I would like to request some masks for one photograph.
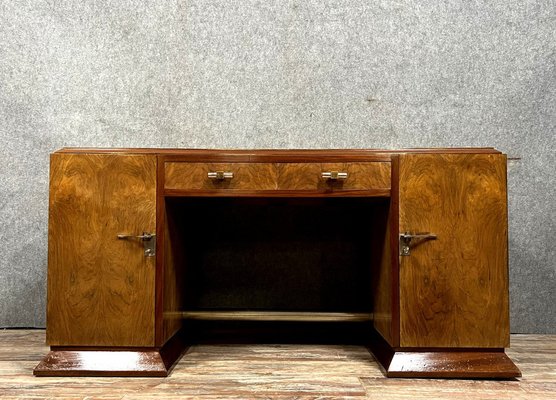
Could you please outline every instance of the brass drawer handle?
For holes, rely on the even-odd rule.
[[[231,179],[235,176],[233,172],[221,171],[212,171],[207,173],[207,175],[209,179],[216,180],[220,180]]]
[[[323,172],[321,173],[321,177],[322,179],[333,180],[346,180],[348,176],[348,172],[330,171],[326,171],[328,172]]]

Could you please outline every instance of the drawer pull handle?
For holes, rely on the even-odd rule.
[[[326,172],[322,172],[321,174],[321,178],[324,179],[337,181],[335,180],[346,180],[348,176],[347,172],[332,171],[328,171]]]
[[[212,171],[207,173],[207,175],[209,179],[216,180],[220,180],[231,179],[234,177],[234,173],[232,172],[218,171]]]

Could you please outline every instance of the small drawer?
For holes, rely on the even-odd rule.
[[[165,165],[165,189],[182,190],[216,190],[220,189],[237,190],[273,190],[277,188],[277,174],[274,164],[268,163],[201,163],[179,162],[167,162]]]
[[[277,164],[278,176],[278,189],[283,190],[359,190],[390,189],[391,183],[391,164],[388,162],[353,162],[351,163],[287,163]]]

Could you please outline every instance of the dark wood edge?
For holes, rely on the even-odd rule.
[[[173,368],[181,357],[185,352],[189,346],[186,340],[185,335],[183,328],[182,328],[173,335],[159,351],[167,371],[169,375]]]
[[[167,377],[168,373],[165,371],[159,371],[157,370],[148,372],[142,371],[113,371],[91,370],[62,370],[48,371],[37,369],[38,367],[33,370],[33,375],[37,377]],[[55,352],[51,352],[50,354]]]
[[[506,274],[504,291],[502,295],[506,296],[507,302],[505,309],[501,311],[507,314],[505,318],[508,323],[505,328],[506,328],[505,346],[510,347],[510,329],[509,325],[510,317],[510,302],[509,295],[510,291],[509,282],[510,277],[509,262],[509,251],[510,247],[509,238],[509,212],[508,189],[508,158],[506,154],[499,155],[504,158],[504,178],[503,187],[505,191],[504,201],[505,203],[503,208],[505,215],[505,233],[506,251],[505,258],[506,256],[505,274]]]
[[[156,261],[155,284],[155,346],[162,346],[164,341],[163,335],[164,333],[164,321],[163,317],[164,299],[164,253],[166,216],[164,196],[165,175],[163,157],[158,155],[157,160],[157,183],[156,206],[156,233],[157,237],[156,246]]]
[[[33,371],[34,376],[85,376],[136,377],[166,377],[187,348],[183,333],[180,331],[175,335],[161,348],[128,348],[98,347],[91,348],[75,347],[52,347],[50,352],[40,361]],[[109,352],[113,357],[109,360],[111,366],[109,370],[94,367],[100,356],[99,352]],[[119,358],[118,352],[135,353],[137,362],[130,365],[129,357]],[[121,361],[121,369],[117,364]]]
[[[77,345],[73,346],[59,345],[50,346],[50,351],[56,352],[65,351],[116,351],[139,352],[137,353],[145,352],[156,351],[160,349],[159,347],[145,347],[123,346],[97,346]]]
[[[503,349],[496,348],[492,349],[447,348],[424,349],[393,348],[388,343],[375,329],[371,336],[369,347],[385,376],[400,378],[424,378],[509,379],[517,378],[522,376],[520,371],[510,358],[505,354]]]
[[[271,154],[247,154],[239,153],[235,154],[229,153],[221,153],[183,154],[169,154],[165,156],[167,162],[188,162],[219,163],[233,162],[256,163],[302,163],[307,162],[322,163],[326,164],[331,163],[356,162],[366,163],[373,162],[389,162],[390,158],[390,154],[386,153],[375,153],[367,152],[363,153],[347,152],[338,153],[334,152],[325,152],[299,153],[292,151],[283,153]]]
[[[49,316],[52,312],[50,306],[51,293],[49,275],[51,268],[48,268],[50,255],[53,254],[53,242],[51,239],[50,241],[52,225],[52,210],[51,205],[53,204],[54,196],[53,184],[54,180],[54,172],[53,165],[56,158],[62,157],[60,154],[52,153],[49,158],[49,175],[48,198],[48,208],[47,213],[48,217],[47,226],[47,271],[46,278],[47,276],[46,289],[46,342],[48,345],[51,341],[51,335],[50,324],[48,324]]]
[[[397,352],[456,352],[488,352],[492,353],[499,352],[501,353],[506,352],[504,348],[477,347],[459,347],[455,348],[447,347],[393,347],[393,350]]]
[[[216,160],[237,157],[252,161],[259,159],[269,161],[283,159],[295,159],[306,160],[311,157],[329,160],[336,157],[340,160],[352,158],[357,159],[363,159],[374,156],[382,158],[387,161],[390,154],[403,153],[483,153],[497,154],[501,152],[491,147],[432,148],[386,149],[189,149],[167,148],[74,148],[66,147],[55,152],[60,153],[125,153],[152,154],[172,156],[196,158],[200,160]]]
[[[391,174],[391,187],[390,210],[389,214],[390,234],[391,264],[391,276],[392,280],[391,284],[392,302],[391,315],[392,313],[391,328],[392,346],[399,346],[400,340],[400,310],[399,287],[399,256],[398,252],[399,244],[399,186],[400,164],[400,155],[392,155]]]
[[[34,376],[42,377],[85,376],[91,377],[95,376],[128,377],[167,377],[168,371],[159,352],[155,350],[147,351],[125,351],[127,353],[134,353],[136,362],[131,365],[129,362],[129,354],[122,358],[118,354],[124,350],[103,349],[105,350],[52,350],[43,358],[33,371]],[[106,357],[102,352],[110,351],[110,369],[102,369],[102,364],[99,364],[98,360],[101,356]]]
[[[221,189],[199,190],[165,189],[164,196],[169,197],[179,197],[183,196],[192,197],[382,197],[386,198],[390,197],[390,189],[386,188],[381,189],[359,190],[343,190],[341,189],[321,191],[309,190],[235,190]]]
[[[390,345],[377,330],[373,328],[371,331],[369,341],[369,350],[373,355],[382,371],[385,376],[395,353],[394,349]]]

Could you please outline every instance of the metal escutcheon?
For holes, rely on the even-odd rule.
[[[139,240],[143,242],[144,252],[145,257],[151,257],[155,256],[156,252],[156,235],[148,232],[144,232],[140,235],[124,234],[117,234],[117,238],[121,240]]]
[[[411,248],[425,241],[429,240],[433,240],[437,239],[437,235],[430,233],[419,233],[417,234],[405,233],[400,234],[399,247],[399,256],[409,256],[411,253]]]

